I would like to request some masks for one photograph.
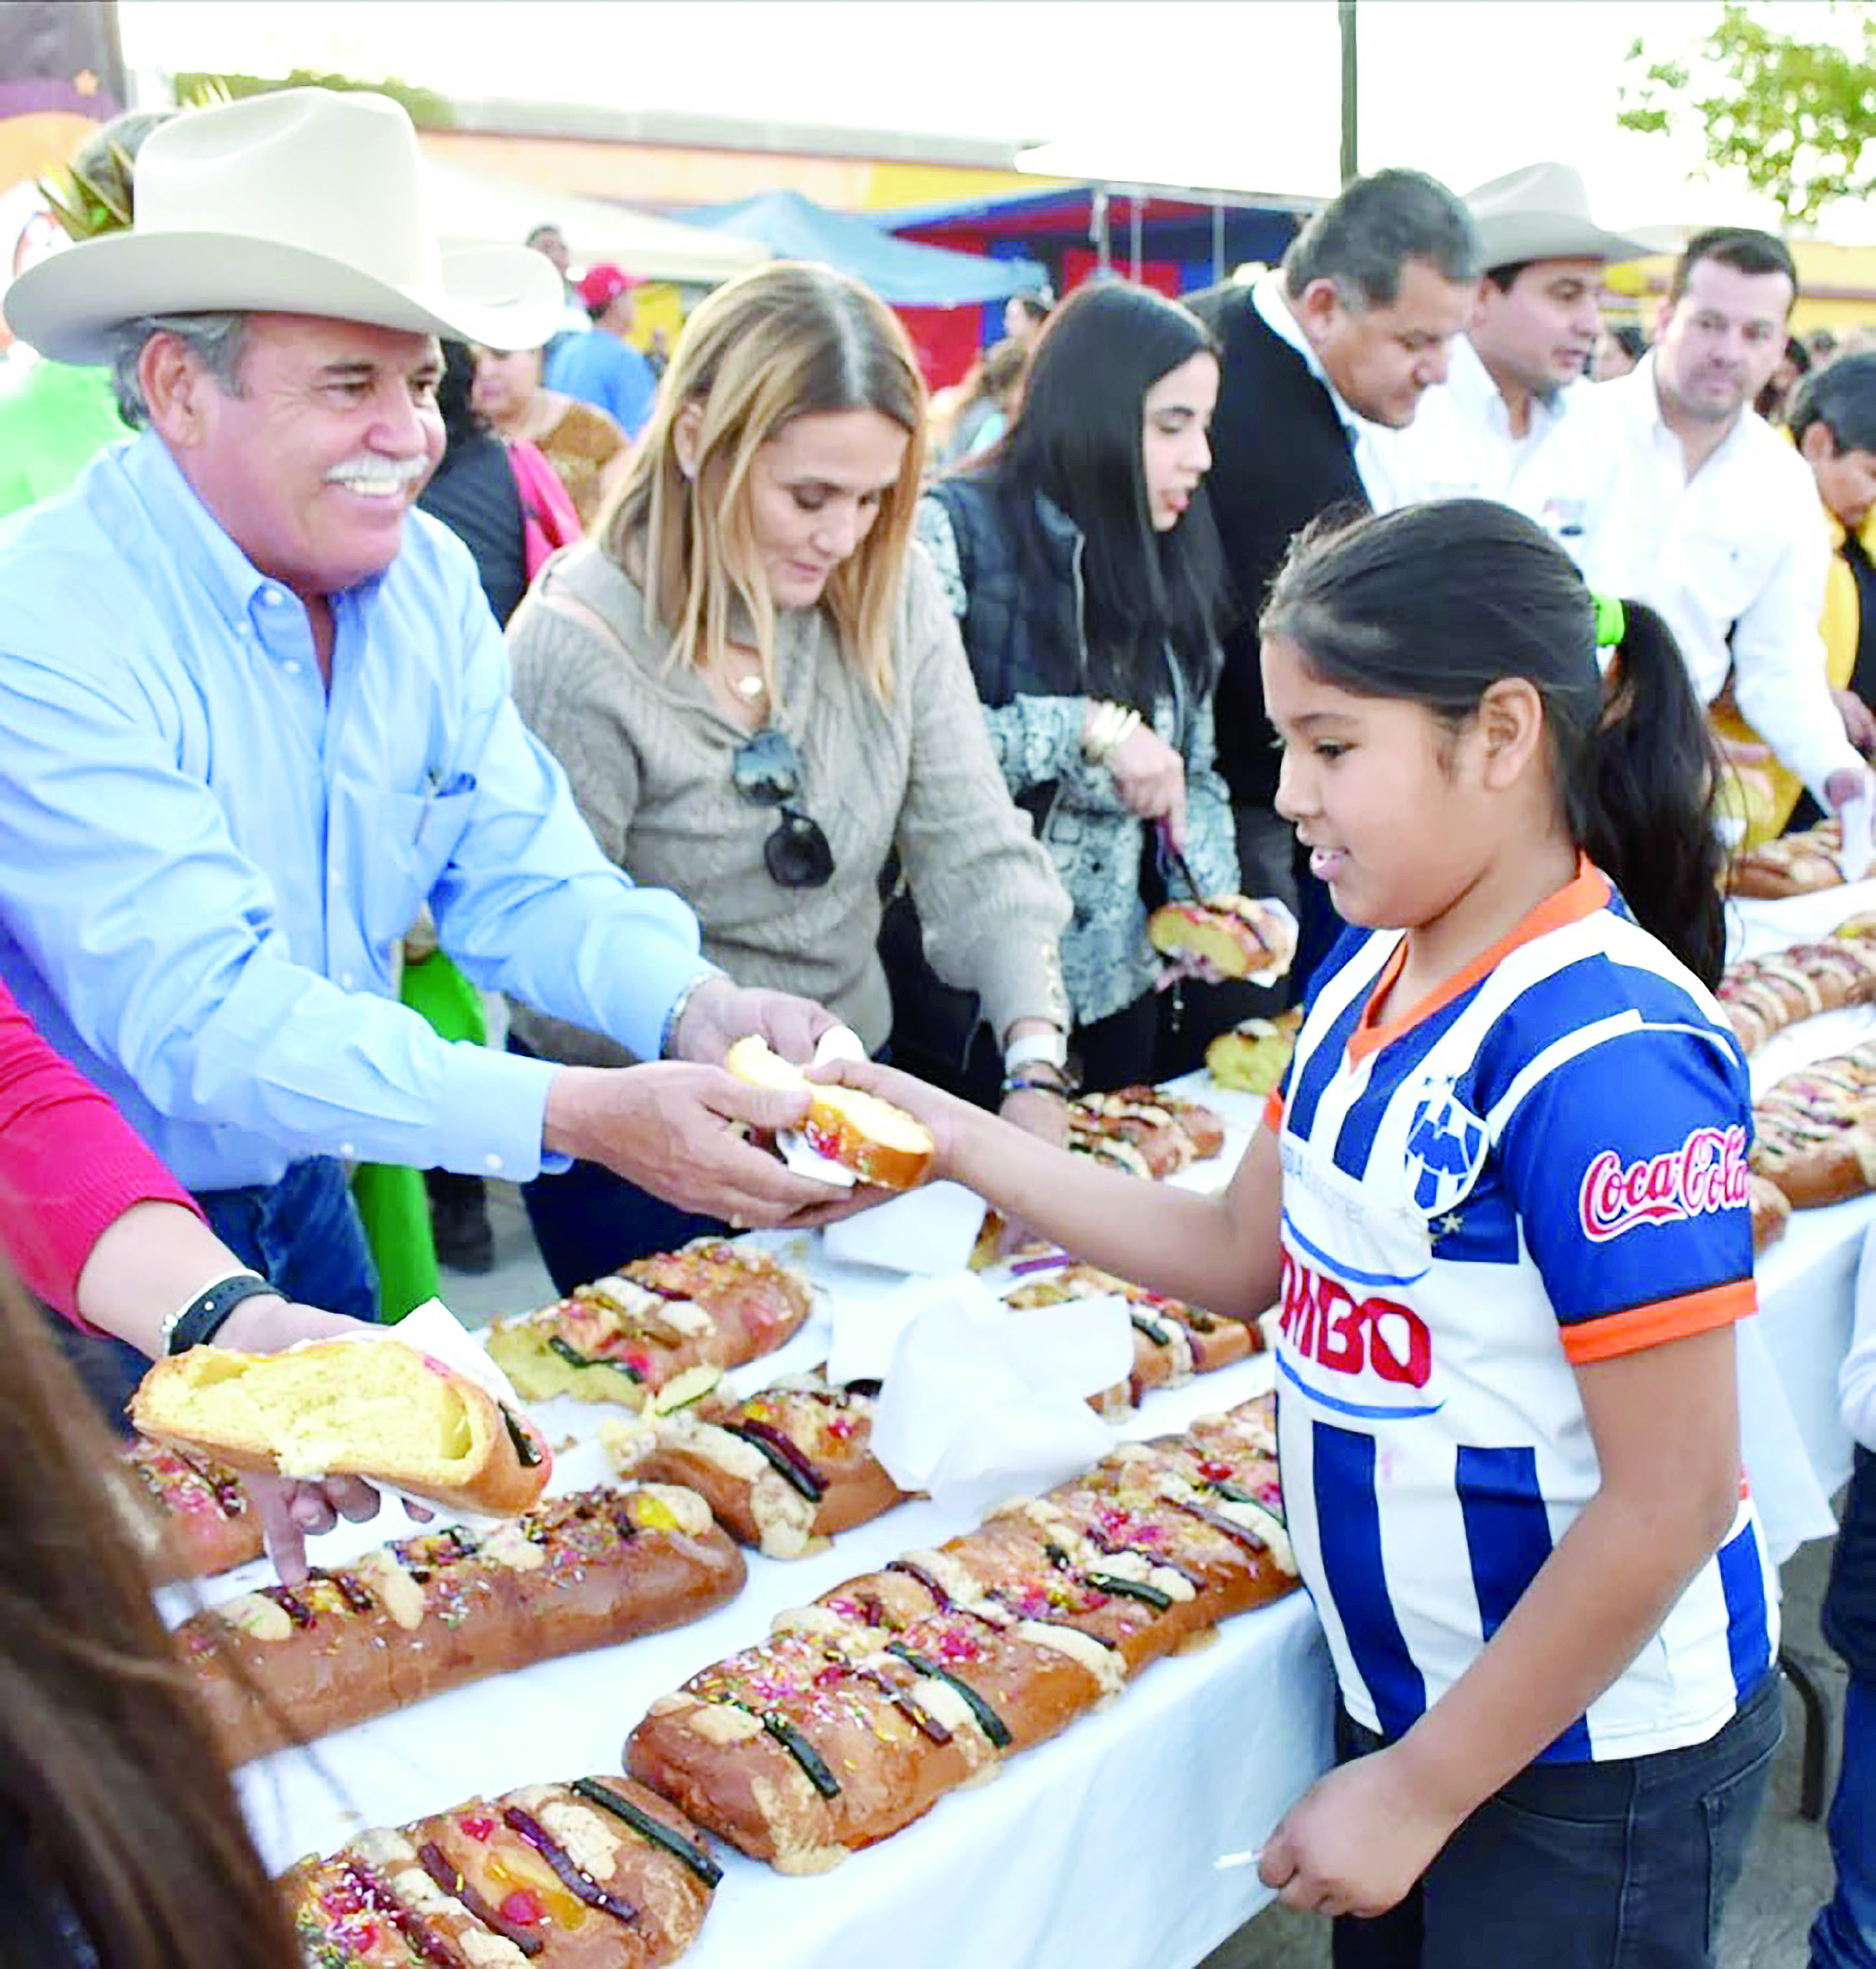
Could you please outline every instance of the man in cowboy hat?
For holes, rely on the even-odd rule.
[[[1466,196],[1486,268],[1465,335],[1454,343],[1447,381],[1427,392],[1414,423],[1379,440],[1388,489],[1377,504],[1387,508],[1437,496],[1482,496],[1509,503],[1546,525],[1566,549],[1583,559],[1605,469],[1593,452],[1567,442],[1571,405],[1585,389],[1584,369],[1601,323],[1599,297],[1605,266],[1653,251],[1644,242],[1609,232],[1592,218],[1581,175],[1563,164],[1544,162],[1518,169],[1480,187]]]
[[[99,457],[66,497],[14,517],[0,537],[0,974],[53,1043],[111,1093],[242,1256],[297,1299],[371,1317],[374,1288],[340,1160],[375,1160],[524,1179],[567,1156],[598,1160],[681,1205],[753,1223],[784,1221],[829,1195],[737,1134],[798,1121],[803,1099],[745,1088],[717,1065],[731,1039],[754,1030],[799,1059],[832,1020],[803,1000],[740,988],[700,960],[696,920],[676,895],[635,887],[605,861],[576,813],[560,770],[516,716],[502,644],[465,550],[411,504],[440,456],[439,333],[502,347],[533,346],[554,325],[560,295],[549,261],[520,246],[442,255],[424,227],[415,135],[402,109],[380,96],[298,89],[180,116],[150,137],[138,162],[132,225],[51,257],[8,290],[8,320],[49,358],[112,363],[138,438]],[[391,949],[427,901],[445,946],[475,981],[617,1039],[646,1066],[581,1070],[446,1043],[394,1000]]]

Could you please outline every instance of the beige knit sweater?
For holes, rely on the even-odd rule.
[[[775,721],[792,741],[803,774],[795,803],[819,823],[833,851],[833,878],[821,889],[783,889],[768,874],[763,852],[777,816],[736,793],[731,763],[750,735],[718,710],[702,676],[671,663],[669,635],[647,620],[640,589],[595,547],[582,543],[556,558],[508,626],[515,698],[524,719],[566,769],[575,799],[604,853],[639,882],[672,888],[697,911],[705,955],[742,984],[781,988],[818,1001],[852,1027],[871,1052],[889,1036],[890,999],[876,947],[880,924],[880,873],[896,842],[922,920],[930,962],[945,981],[977,991],[994,1031],[1027,1014],[1068,1023],[1056,942],[1071,905],[996,763],[955,624],[924,550],[915,547],[908,563],[895,641],[895,694],[883,706],[841,656],[832,622],[821,609],[781,611],[776,622]],[[628,1058],[614,1043],[516,1006],[514,1030],[538,1053],[575,1063],[617,1063]],[[617,641],[577,615],[579,605],[604,618]]]

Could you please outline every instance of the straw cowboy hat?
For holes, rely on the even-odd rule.
[[[70,363],[108,360],[112,329],[138,315],[225,310],[294,313],[462,339],[507,349],[537,347],[559,327],[563,306],[559,274],[543,255],[524,247],[497,245],[444,254],[429,229],[416,131],[402,107],[381,94],[300,88],[180,115],[151,134],[136,159],[132,225],[57,253],[20,275],[4,293],[5,313],[15,332],[44,355]]]
[[[1538,260],[1580,258],[1615,262],[1640,258],[1661,249],[1641,239],[1615,235],[1598,226],[1591,217],[1583,179],[1575,169],[1557,163],[1538,163],[1497,177],[1466,195],[1464,201],[1479,237],[1483,264],[1489,270]]]

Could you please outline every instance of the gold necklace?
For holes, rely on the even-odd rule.
[[[718,659],[718,673],[730,691],[745,702],[753,705],[767,693],[767,684],[759,654],[732,646],[726,647]],[[750,673],[740,675],[733,673],[729,667],[732,658],[740,659],[745,657],[756,666]]]

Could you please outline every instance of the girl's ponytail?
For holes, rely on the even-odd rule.
[[[1573,832],[1594,861],[1614,879],[1638,920],[1710,988],[1724,963],[1724,925],[1720,884],[1725,857],[1713,816],[1720,767],[1704,713],[1690,686],[1683,660],[1666,623],[1645,604],[1597,598],[1598,641],[1614,654],[1605,676],[1604,711],[1567,789]]]

